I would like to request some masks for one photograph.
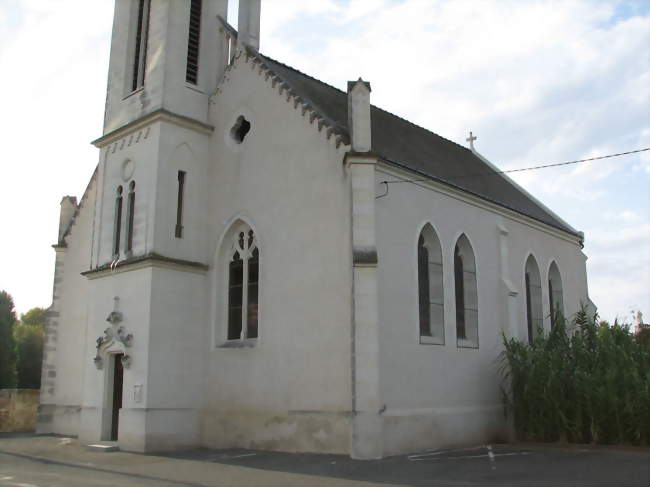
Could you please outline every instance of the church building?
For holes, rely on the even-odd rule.
[[[115,441],[123,451],[152,452],[201,447],[335,453],[368,459],[425,449],[478,444],[509,438],[510,429],[501,400],[499,366],[503,335],[528,340],[550,330],[556,310],[570,317],[588,298],[583,236],[477,153],[470,133],[468,149],[370,104],[371,84],[359,78],[342,91],[268,57],[260,51],[260,0],[240,0],[238,30],[226,23],[228,0],[116,0],[103,134],[95,142],[100,160],[81,200],[66,195],[61,203],[52,303],[46,330],[38,432],[76,435],[84,442]]]

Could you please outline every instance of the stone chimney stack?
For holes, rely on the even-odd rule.
[[[58,235],[58,242],[62,242],[61,241],[66,230],[74,215],[77,208],[77,201],[76,197],[70,196],[64,196],[60,204],[60,217]]]
[[[255,50],[259,50],[260,44],[260,28],[261,6],[261,0],[239,0],[238,23],[238,40],[242,43],[254,48]]]
[[[352,81],[348,82],[348,124],[353,152],[365,153],[371,151],[371,129],[370,106],[370,97],[371,87],[369,82],[365,82],[360,78],[355,82]]]

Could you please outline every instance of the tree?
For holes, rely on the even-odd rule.
[[[31,326],[35,326],[43,328],[45,326],[47,310],[43,308],[37,307],[31,309],[25,313],[21,315],[20,319],[21,325]]]
[[[44,327],[46,319],[46,310],[42,308],[33,308],[21,316],[21,321],[14,331],[14,336],[16,351],[16,366],[17,384],[18,388],[35,389],[40,388],[43,350],[43,343]]]
[[[0,291],[0,389],[5,388],[11,388],[15,386],[15,354],[14,347],[13,330],[16,320],[13,298],[5,291]]]

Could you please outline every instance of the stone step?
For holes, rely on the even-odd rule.
[[[86,445],[86,448],[92,451],[101,452],[110,452],[119,451],[118,443],[110,441],[103,441],[98,443],[90,444]]]

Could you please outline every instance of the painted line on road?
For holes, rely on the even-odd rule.
[[[438,450],[432,450],[425,453],[410,455],[408,457],[409,459],[430,456],[435,456],[442,455],[448,453],[452,453],[464,451],[480,450],[482,448],[479,446],[473,446],[475,447],[470,447],[454,449]]]
[[[184,487],[208,487],[204,484],[199,484],[177,480],[146,475],[134,473],[129,473],[120,471],[88,466],[43,458],[0,450],[0,455],[4,455],[27,460],[48,465],[52,465],[104,473],[119,475],[132,478],[164,482],[171,485],[178,485]],[[38,486],[30,486],[34,487]]]
[[[231,456],[225,456],[226,459],[234,459],[247,457],[256,456],[256,453],[248,453],[250,454],[246,454]]]
[[[491,445],[487,445],[486,447],[490,461],[491,467],[492,470],[496,470],[495,462],[494,458],[495,458],[494,452],[493,454]]]
[[[441,457],[425,458],[418,458],[410,459],[410,461],[433,461],[456,460],[468,459],[485,458],[490,458],[489,454],[481,454],[479,455],[470,455],[450,457],[440,458]],[[499,453],[493,454],[493,457],[510,456],[521,456],[528,455],[532,452],[513,452],[509,453]]]

